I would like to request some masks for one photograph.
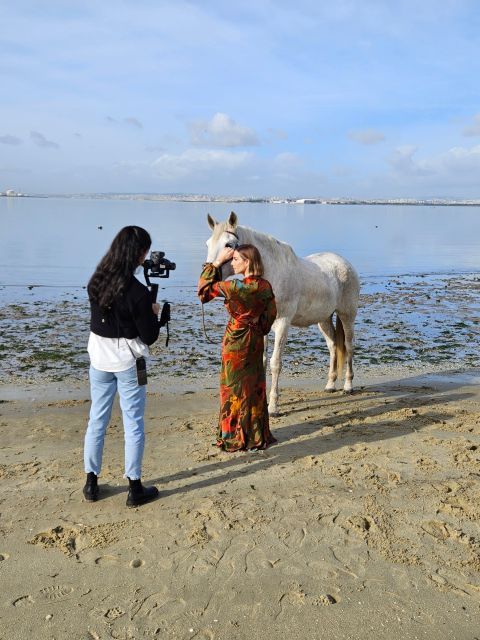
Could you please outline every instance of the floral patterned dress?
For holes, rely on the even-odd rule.
[[[198,285],[198,294],[201,302],[207,302],[218,296],[224,297],[226,307],[230,315],[222,342],[222,359],[220,379],[220,414],[216,445],[227,451],[234,451],[248,449],[262,449],[276,441],[270,432],[268,411],[266,397],[266,383],[265,370],[263,365],[264,335],[268,334],[276,316],[276,304],[270,283],[261,277],[249,276],[242,280],[220,281],[220,270],[208,262],[204,267]]]

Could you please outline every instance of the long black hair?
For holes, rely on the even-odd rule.
[[[124,293],[142,257],[149,249],[151,245],[151,237],[145,229],[137,226],[126,226],[119,231],[107,252],[98,265],[88,284],[89,299],[95,302],[102,308],[106,309],[110,307],[114,301]]]

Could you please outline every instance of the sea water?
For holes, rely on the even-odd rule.
[[[324,250],[338,253],[350,261],[363,279],[410,274],[454,274],[480,271],[480,208],[455,206],[305,205],[254,203],[220,203],[82,198],[4,198],[0,200],[0,294],[4,302],[23,298],[28,290],[34,297],[55,298],[74,288],[81,290],[119,229],[126,225],[135,224],[145,227],[153,237],[152,249],[162,250],[178,266],[169,279],[161,281],[170,298],[183,300],[194,287],[206,255],[205,242],[211,233],[206,220],[207,213],[223,222],[232,208],[237,213],[240,224],[255,228],[290,244],[299,257]],[[35,285],[39,290],[26,289]]]

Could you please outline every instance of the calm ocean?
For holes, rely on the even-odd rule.
[[[231,208],[238,214],[240,223],[268,233],[290,244],[299,256],[321,251],[331,251],[341,254],[352,262],[362,278],[423,273],[455,273],[480,271],[480,207],[325,205],[289,205],[279,204],[162,202],[134,200],[67,198],[4,198],[0,199],[0,294],[4,302],[13,301],[24,296],[28,285],[42,285],[31,294],[45,299],[61,296],[63,287],[83,287],[118,230],[126,224],[138,224],[149,230],[153,238],[153,248],[167,252],[166,256],[177,264],[177,270],[171,274],[171,278],[162,282],[168,289],[169,299],[184,299],[187,290],[194,286],[206,254],[205,242],[209,235],[205,214],[210,213],[219,220],[225,220]]]

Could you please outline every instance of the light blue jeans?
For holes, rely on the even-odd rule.
[[[101,470],[105,433],[111,417],[113,402],[118,388],[123,419],[125,446],[125,475],[132,480],[141,478],[141,470],[145,440],[144,431],[144,415],[146,395],[146,385],[138,386],[135,366],[127,370],[119,372],[106,372],[98,370],[91,366],[90,371],[91,406],[89,420],[84,443],[84,455],[85,473],[92,472],[99,476]]]

